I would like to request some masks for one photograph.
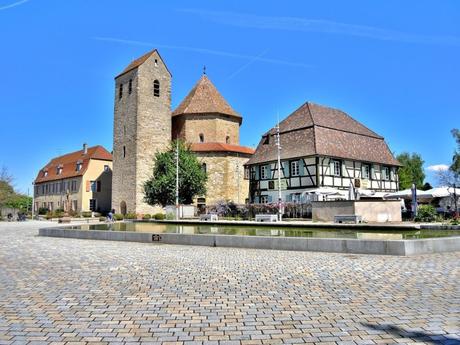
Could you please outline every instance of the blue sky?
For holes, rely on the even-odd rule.
[[[460,1],[450,1],[278,1],[181,1],[49,0],[0,0],[0,24],[2,80],[0,84],[1,144],[0,166],[6,166],[15,177],[17,189],[26,193],[39,169],[53,156],[80,149],[83,142],[93,145],[100,144],[112,150],[114,77],[132,60],[152,48],[158,48],[173,75],[172,104],[174,109],[200,77],[204,64],[210,78],[233,107],[244,116],[241,132],[241,144],[255,147],[261,134],[275,124],[277,111],[282,119],[307,100],[341,109],[385,137],[392,151],[399,153],[404,151],[421,153],[426,167],[450,163],[455,145],[449,130],[460,127]],[[435,183],[433,172],[427,171],[429,181]]]

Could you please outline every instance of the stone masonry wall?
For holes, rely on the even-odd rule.
[[[135,193],[134,182],[136,178],[136,140],[137,132],[136,128],[137,116],[138,92],[137,70],[134,70],[116,78],[115,83],[114,113],[113,156],[112,198],[112,207],[117,212],[121,212],[120,205],[122,201],[126,202],[128,212],[135,210]],[[119,90],[120,84],[123,84],[123,96],[119,99]],[[131,94],[128,93],[129,80],[132,80],[132,90]],[[125,147],[126,156],[123,158],[123,147]]]
[[[221,200],[230,200],[236,203],[244,203],[249,194],[249,181],[244,179],[244,165],[250,157],[227,153],[207,152],[209,153],[198,152],[197,155],[201,163],[206,163],[207,175],[208,175],[206,201],[206,205],[211,205]]]
[[[160,212],[161,208],[148,206],[143,200],[144,196],[143,189],[144,182],[151,176],[153,169],[153,159],[155,152],[166,149],[171,139],[171,113],[170,104],[171,76],[159,55],[155,52],[141,65],[137,69],[117,77],[116,81],[114,127],[114,155],[112,207],[119,213],[122,200],[127,203],[127,212],[143,214]],[[153,81],[157,79],[160,83],[160,97],[153,96]],[[119,83],[123,83],[123,97],[119,99]],[[129,95],[128,88],[130,78],[132,82],[132,91]],[[126,151],[126,155],[123,159],[123,146]]]
[[[136,189],[136,208],[135,212],[140,214],[161,212],[160,208],[150,206],[144,202],[144,182],[151,177],[153,172],[154,158],[155,153],[166,150],[169,146],[171,141],[171,76],[158,54],[154,53],[150,58],[139,67],[138,108],[137,133],[137,147],[136,156],[137,166],[135,187]],[[153,81],[157,79],[160,83],[160,94],[158,98],[153,95]]]
[[[229,136],[229,144],[239,145],[239,121],[233,117],[217,114],[199,114],[195,115],[191,114],[188,115],[182,115],[173,117],[173,125],[174,131],[173,136],[177,135],[182,139],[190,143],[196,143],[200,142],[200,134],[204,134],[204,142],[217,142],[226,143],[226,136]]]

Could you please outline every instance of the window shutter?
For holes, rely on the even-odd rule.
[[[91,188],[91,182],[90,181],[86,181],[86,192],[90,192]]]
[[[286,161],[281,163],[282,169],[282,174],[284,171],[284,175],[285,176],[281,175],[282,179],[284,177],[286,178],[290,176],[290,167],[289,165],[290,163]]]
[[[307,175],[307,168],[304,163],[304,161],[305,160],[301,159],[299,161],[299,175],[304,176],[302,175]]]
[[[334,161],[332,160],[331,159],[329,164],[330,166],[330,170],[329,175],[334,175]]]
[[[96,189],[97,192],[101,192],[101,181],[97,181],[96,184],[97,182]]]
[[[261,168],[261,166],[256,166],[255,169],[255,179],[258,180],[260,179],[260,171],[259,171]]]

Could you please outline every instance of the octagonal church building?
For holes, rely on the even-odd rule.
[[[196,200],[197,206],[202,209],[221,200],[229,200],[243,204],[249,196],[249,183],[244,178],[244,166],[255,150],[239,145],[239,129],[242,123],[242,116],[231,107],[204,73],[185,98],[175,110],[171,112],[171,87],[172,75],[157,50],[153,50],[130,63],[115,79],[113,156],[112,206],[116,212],[141,214],[161,212],[160,207],[153,207],[145,203],[143,188],[145,181],[151,177],[153,170],[155,153],[168,149],[171,140],[180,139],[189,144],[192,151],[196,154],[208,176],[206,195],[199,196]]]

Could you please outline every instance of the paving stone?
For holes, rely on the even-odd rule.
[[[460,339],[460,289],[458,283],[460,252],[407,257],[337,254],[167,245],[51,238],[36,236],[38,228],[50,225],[46,222],[0,223],[0,344],[190,344],[244,344],[248,345],[312,343],[346,345],[391,344],[458,344]]]

